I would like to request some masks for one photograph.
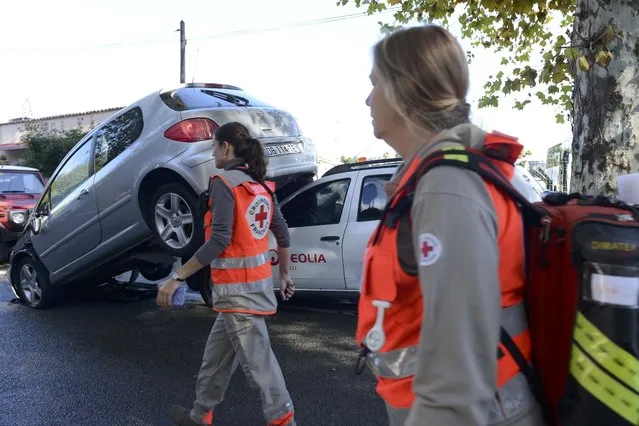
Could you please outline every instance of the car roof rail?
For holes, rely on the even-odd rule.
[[[330,169],[325,173],[321,176],[324,177],[340,173],[356,170],[369,168],[384,167],[390,167],[395,166],[401,164],[402,160],[401,158],[391,158],[387,159],[371,160],[361,162],[341,164]]]

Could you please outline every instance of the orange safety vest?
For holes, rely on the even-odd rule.
[[[423,312],[423,304],[418,275],[412,275],[404,270],[399,262],[398,247],[399,220],[402,215],[407,215],[410,222],[410,207],[406,208],[408,191],[405,185],[417,171],[423,159],[417,156],[410,164],[389,201],[383,217],[369,241],[365,255],[356,338],[366,353],[366,362],[378,379],[377,392],[390,406],[397,408],[410,408],[415,398],[412,388],[413,379],[417,366],[417,350],[419,343]],[[501,325],[509,334],[526,359],[530,362],[531,343],[523,303],[524,265],[523,224],[516,204],[489,182],[484,182],[493,202],[497,217],[500,266],[499,271],[501,294],[502,321]],[[497,389],[507,390],[510,382],[521,370],[501,342],[495,356],[498,368]],[[496,133],[487,136],[483,147],[501,151],[522,146],[503,135]],[[385,337],[380,349],[367,348],[376,341],[365,339],[380,317],[383,317],[382,326]],[[510,180],[514,174],[514,166],[494,159],[495,164]],[[516,392],[521,396],[521,386],[524,382],[518,380]],[[399,206],[403,204],[403,212],[398,216]],[[423,250],[432,250],[426,242]]]
[[[273,212],[273,200],[265,188],[259,183],[253,182],[248,175],[239,170],[222,171],[211,178],[211,182],[215,179],[221,179],[231,191],[235,202],[233,230],[230,243],[218,257],[211,262],[211,273],[213,304],[213,309],[218,312],[251,313],[261,315],[275,314],[277,305],[272,285],[272,271],[268,255],[269,248],[268,234]],[[212,219],[211,201],[209,197],[208,209],[204,219],[206,240],[210,239],[212,232]],[[275,187],[273,182],[264,182],[273,192]]]

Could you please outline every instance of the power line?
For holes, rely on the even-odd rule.
[[[358,153],[353,156],[355,158],[359,157],[359,156],[371,147],[381,141],[377,140],[375,140],[369,144],[364,148],[358,152]]]
[[[287,24],[266,28],[249,29],[233,31],[207,36],[203,36],[190,38],[186,41],[194,40],[192,41],[256,34],[260,33],[271,32],[329,23],[359,18],[370,15],[366,12],[360,12],[351,14],[317,19]],[[67,47],[63,46],[51,47],[38,47],[18,48],[0,49],[0,51],[7,52],[39,51],[62,50],[93,50],[128,46],[171,43],[175,42],[174,38],[166,39],[144,40],[140,41],[111,43],[93,46],[87,46]],[[387,9],[380,13],[392,12],[401,9],[398,7],[392,7]]]
[[[294,23],[274,27],[258,29],[233,31],[216,35],[190,38],[189,40],[199,40],[221,38],[225,37],[260,33],[277,31],[301,27],[323,24],[369,16],[371,16],[366,12],[361,12],[352,14],[326,18],[317,19],[313,20]],[[400,7],[393,7],[385,10],[384,12],[388,12],[398,10]]]

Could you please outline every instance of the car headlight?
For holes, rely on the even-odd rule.
[[[12,212],[10,217],[12,222],[18,225],[21,225],[25,223],[27,217],[26,212],[23,212],[20,211],[16,212]]]

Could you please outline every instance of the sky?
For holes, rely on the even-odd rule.
[[[0,20],[0,123],[21,116],[38,117],[125,106],[150,93],[179,85],[180,67],[179,22],[184,19],[186,26],[186,81],[227,83],[239,86],[259,99],[290,112],[298,119],[304,133],[315,141],[322,157],[335,161],[340,155],[373,157],[392,151],[384,142],[373,137],[369,108],[364,104],[370,90],[371,47],[381,38],[378,21],[393,23],[392,13],[367,16],[353,5],[337,6],[337,0],[236,0],[232,1],[210,0],[57,0],[31,0],[27,2],[3,2]],[[572,138],[571,126],[555,124],[555,109],[533,102],[523,111],[515,111],[509,98],[502,101],[499,108],[477,109],[477,102],[490,75],[498,69],[501,58],[486,50],[474,49],[475,57],[470,66],[471,84],[468,98],[473,110],[473,122],[487,130],[498,130],[518,137],[535,159],[545,159],[548,147]],[[459,39],[465,49],[471,49],[469,40]],[[452,25],[451,31],[459,37],[459,26]]]

